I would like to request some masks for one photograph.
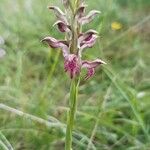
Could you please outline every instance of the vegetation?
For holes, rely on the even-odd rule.
[[[78,97],[78,110],[74,128],[73,147],[76,150],[149,150],[150,144],[150,95],[149,91],[150,87],[149,68],[149,57],[150,17],[149,13],[150,1],[146,0],[87,0],[88,10],[96,9],[101,11],[101,15],[90,24],[83,28],[84,32],[92,27],[102,34],[96,45],[92,48],[87,50],[84,54],[83,58],[91,60],[97,57],[101,58],[107,62],[107,65],[97,68],[96,74],[93,78],[86,81],[81,76],[81,82]],[[60,1],[46,0],[0,0],[0,35],[6,43],[0,44],[0,48],[5,49],[6,53],[5,57],[0,60],[0,150],[12,149],[17,150],[63,150],[65,142],[66,118],[68,108],[69,92],[70,80],[64,71],[63,66],[63,58],[60,50],[52,50],[43,45],[40,41],[46,35],[50,35],[60,39],[64,37],[51,26],[55,19],[51,12],[45,8],[49,5],[57,5],[61,7]],[[83,74],[87,73],[83,70]]]

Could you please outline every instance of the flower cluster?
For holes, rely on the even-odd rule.
[[[91,48],[96,42],[97,37],[98,39],[98,34],[95,30],[91,29],[86,32],[82,33],[82,26],[86,24],[91,22],[95,17],[97,15],[101,12],[94,10],[90,11],[86,16],[85,13],[85,8],[88,6],[83,3],[83,1],[75,4],[75,8],[74,9],[73,5],[70,0],[62,0],[63,3],[65,7],[65,12],[64,12],[59,8],[55,6],[49,6],[48,8],[54,12],[57,19],[56,23],[54,23],[54,26],[57,26],[58,30],[63,33],[67,33],[65,35],[65,40],[58,40],[54,38],[49,36],[44,38],[42,41],[47,43],[50,47],[55,48],[60,48],[62,51],[64,59],[64,66],[65,72],[69,73],[71,79],[74,78],[80,74],[82,68],[86,68],[87,70],[87,74],[85,78],[86,79],[94,75],[96,67],[101,64],[106,64],[105,62],[100,59],[97,59],[93,61],[83,60],[82,59],[82,51],[87,48]]]

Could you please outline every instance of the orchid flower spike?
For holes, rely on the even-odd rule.
[[[83,17],[85,12],[85,8],[88,6],[84,4],[81,4],[77,10],[76,13],[76,19],[79,19]]]
[[[95,70],[99,65],[106,64],[105,62],[100,59],[96,59],[92,61],[84,60],[82,60],[82,53],[84,49],[93,47],[96,42],[96,40],[99,36],[98,32],[92,29],[88,30],[89,31],[83,32],[81,30],[83,25],[88,23],[92,21],[95,17],[97,15],[101,12],[94,10],[93,10],[88,13],[88,15],[85,15],[85,8],[88,6],[81,2],[76,10],[76,11],[71,14],[66,14],[57,7],[56,6],[52,6],[48,7],[49,9],[54,11],[55,15],[58,20],[54,24],[54,26],[57,26],[59,31],[64,33],[65,31],[65,34],[70,37],[65,38],[69,40],[58,40],[50,36],[46,37],[42,40],[42,42],[46,42],[49,46],[55,49],[60,49],[62,52],[64,59],[64,70],[69,74],[71,79],[72,79],[80,75],[81,71],[82,67],[83,68],[87,69],[87,74],[85,78],[85,79],[89,79],[91,77],[95,74]],[[63,5],[64,3],[65,9],[68,9],[69,6],[70,8],[69,1],[70,0],[62,0]],[[80,33],[76,30],[80,28]],[[72,19],[70,20],[69,18],[73,18],[73,21]],[[73,46],[73,50],[71,49]],[[69,16],[72,15],[71,17]],[[76,42],[73,41],[78,41]]]

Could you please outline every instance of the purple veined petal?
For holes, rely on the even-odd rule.
[[[62,11],[61,10],[59,7],[55,6],[49,6],[48,8],[54,11],[55,14],[58,19],[62,21],[67,23],[67,21],[65,13]]]
[[[76,15],[76,19],[78,19],[84,16],[85,8],[88,6],[82,3],[78,9],[77,8]]]
[[[88,60],[82,61],[82,68],[95,68],[101,64],[107,64],[107,63],[100,59],[97,59],[93,61],[86,61]]]
[[[82,61],[82,68],[87,68],[87,74],[85,78],[85,80],[89,79],[91,77],[95,74],[95,68],[101,64],[107,64],[105,62],[100,59],[97,59],[93,61],[86,61],[88,60]]]
[[[87,16],[81,17],[83,18],[78,19],[78,22],[82,25],[89,23],[94,19],[96,15],[100,14],[100,11],[94,10],[93,10],[89,12]]]
[[[42,39],[42,42],[46,42],[51,48],[61,48],[62,52],[63,52],[63,56],[66,57],[69,55],[69,50],[68,43],[65,41],[58,40],[52,37],[44,37],[46,38]]]
[[[59,48],[60,46],[60,45],[59,41],[52,37],[44,37],[46,38],[42,39],[42,42],[47,42],[48,45],[52,48]]]
[[[98,32],[94,30],[91,29],[87,31],[88,32],[83,33],[79,36],[78,40],[81,44],[82,41],[86,41],[90,39],[94,33],[95,35],[99,33]]]
[[[60,32],[70,32],[71,28],[70,25],[68,25],[62,21],[57,21],[56,24],[55,22],[53,26],[57,25]]]
[[[6,53],[6,51],[0,48],[0,58],[3,58]]]
[[[87,41],[83,41],[82,45],[79,50],[78,52],[78,56],[81,58],[82,57],[82,53],[83,49],[88,48],[94,47],[92,46],[96,43],[96,39],[100,36],[96,35],[92,35],[92,38],[91,39]]]
[[[82,47],[81,45],[81,49],[83,49],[87,47],[89,48],[93,46],[96,42],[96,39],[100,36],[93,34],[90,39],[86,40],[81,43]]]
[[[87,42],[90,41],[93,37],[93,35],[98,35],[98,32],[94,30],[90,29],[92,30],[89,30],[86,32],[80,35],[78,39],[78,48],[79,48],[85,43],[83,42]]]
[[[87,71],[87,73],[85,77],[85,80],[87,80],[95,74],[95,68],[88,68]]]

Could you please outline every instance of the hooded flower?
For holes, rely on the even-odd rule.
[[[94,19],[96,15],[100,14],[100,11],[94,10],[91,11],[87,14],[89,15],[79,18],[78,22],[82,25],[89,23]]]
[[[62,52],[65,59],[69,54],[69,49],[67,41],[59,40],[54,39],[56,38],[50,37],[45,37],[42,41],[42,42],[46,42],[50,47],[56,49],[54,48],[59,48],[63,51]]]
[[[61,10],[59,7],[55,6],[50,6],[48,7],[49,9],[54,11],[54,15],[55,14],[57,19],[62,21],[63,22],[67,23],[67,21],[65,13],[62,11]]]
[[[79,19],[83,17],[85,12],[85,8],[88,6],[84,4],[81,4],[79,8],[77,9],[76,14],[76,19]]]
[[[86,68],[88,71],[87,72],[86,79],[87,79],[94,75],[95,73],[95,68],[101,64],[107,64],[105,62],[100,59],[97,59],[93,61],[86,61],[88,60],[82,61],[82,68]]]
[[[87,32],[80,34],[80,35],[78,39],[78,47],[82,49],[83,46],[85,46],[85,48],[87,47],[91,47],[95,44],[96,40],[96,37],[98,37],[98,32],[97,32],[94,30],[88,30]]]
[[[70,24],[68,19],[67,21],[66,14],[62,12],[59,8],[55,6],[52,6],[48,8],[51,9],[54,11],[54,12],[58,20],[54,25],[55,26],[56,25],[57,26],[59,31],[69,33],[68,36],[70,36],[68,41],[64,40],[58,40],[50,36],[44,38],[42,41],[45,42],[51,47],[55,49],[60,49],[62,52],[64,59],[64,70],[69,74],[71,79],[76,77],[76,76],[80,75],[81,71],[82,67],[83,68],[87,69],[87,74],[85,78],[85,79],[89,79],[91,77],[95,74],[95,70],[98,66],[102,64],[106,64],[105,62],[100,59],[98,59],[91,61],[86,60],[82,60],[82,55],[83,49],[87,48],[91,48],[96,43],[96,39],[100,36],[98,36],[98,32],[92,29],[91,29],[84,33],[81,32],[81,33],[76,32],[77,38],[77,42],[73,53],[72,54],[70,48],[74,42],[71,41],[74,41],[73,36],[74,38],[73,34],[75,34],[75,29]],[[78,22],[81,26],[92,21],[96,15],[100,13],[100,12],[95,10],[88,12],[90,13],[86,16],[84,15],[86,6],[82,2],[79,7],[76,11],[75,16],[75,20],[77,24]],[[63,4],[68,6],[68,0],[62,0]]]
[[[57,25],[60,32],[70,32],[71,30],[71,28],[69,24],[68,26],[65,22],[61,21],[57,21],[56,24],[55,22],[53,26]]]

